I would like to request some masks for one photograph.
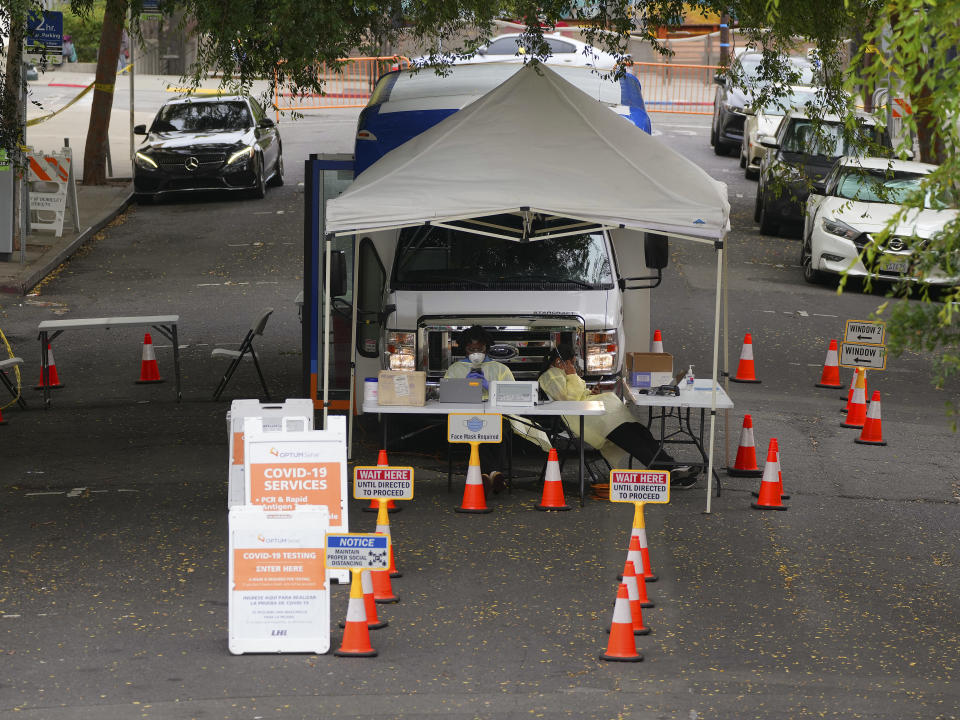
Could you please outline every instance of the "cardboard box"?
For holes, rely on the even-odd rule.
[[[644,388],[657,387],[661,385],[673,384],[673,356],[668,353],[656,353],[630,352],[626,354],[627,381],[630,386]]]
[[[380,370],[378,377],[378,403],[383,406],[425,406],[426,390],[426,380],[424,371],[398,371]]]

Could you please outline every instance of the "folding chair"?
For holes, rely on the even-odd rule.
[[[262,336],[267,321],[273,312],[274,308],[266,308],[258,316],[244,338],[238,350],[232,350],[220,348],[212,350],[211,357],[231,358],[231,362],[213,394],[213,399],[217,401],[242,360],[249,354],[253,361],[267,400],[271,400],[270,395],[253,346],[254,338],[258,335]]]
[[[22,396],[22,393],[18,390],[7,376],[6,371],[11,368],[15,368],[22,364],[23,360],[18,357],[0,360],[0,380],[9,391],[21,408],[27,409],[27,405]]]

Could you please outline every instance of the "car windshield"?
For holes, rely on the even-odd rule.
[[[435,289],[505,289],[536,290],[545,286],[568,288],[609,288],[613,286],[612,270],[603,233],[594,233],[525,242],[506,240],[431,225],[401,230],[395,267],[394,284],[395,288],[414,287],[420,289],[427,285]]]
[[[744,84],[749,87],[761,81],[760,73],[762,56],[757,55],[742,56],[739,60]],[[815,83],[815,75],[813,67],[804,60],[797,58],[790,58],[791,71],[799,73],[799,77],[789,79],[790,84],[805,85],[811,85]]]
[[[795,109],[802,110],[808,103],[812,104],[816,104],[817,100],[817,95],[816,90],[793,91],[784,97],[769,99],[760,110],[766,115],[773,116],[780,116],[785,115],[788,110]]]
[[[812,119],[794,119],[786,129],[782,146],[783,150],[789,152],[835,157],[846,155],[863,155],[862,150],[857,148],[857,143],[846,135],[842,124],[838,122],[821,121],[818,128]],[[859,142],[863,145],[872,142],[887,146],[886,137],[875,126],[861,125]]]
[[[239,101],[216,103],[206,102],[170,104],[162,108],[150,129],[155,132],[205,132],[239,130],[247,129],[253,125],[252,118],[246,103]]]
[[[902,204],[909,196],[920,188],[925,174],[901,171],[891,171],[884,169],[872,169],[850,168],[838,178],[836,193],[838,197],[861,202],[873,202],[893,204]],[[931,207],[931,203],[927,202],[925,207]]]

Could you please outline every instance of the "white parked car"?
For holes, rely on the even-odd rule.
[[[820,282],[826,273],[839,274],[846,271],[849,275],[895,281],[906,275],[915,275],[911,260],[912,253],[958,216],[958,210],[929,196],[924,210],[910,210],[889,239],[882,254],[868,270],[858,254],[901,208],[901,203],[919,188],[924,176],[936,169],[935,165],[884,158],[857,158],[845,156],[837,161],[824,183],[808,194],[800,261],[804,279],[811,283]],[[960,278],[931,273],[921,279],[934,285],[957,285]]]
[[[488,44],[478,48],[476,54],[469,58],[456,58],[443,54],[421,56],[410,61],[413,66],[422,66],[442,60],[454,64],[464,64],[498,62],[523,62],[530,51],[529,47],[521,45],[521,34],[508,34],[493,37]],[[552,53],[545,61],[551,64],[559,64],[607,69],[612,69],[616,63],[616,57],[612,54],[592,47],[582,42],[565,37],[558,33],[545,35],[544,39]]]
[[[759,138],[763,136],[774,136],[782,118],[790,109],[802,110],[809,104],[815,104],[817,100],[817,88],[810,86],[792,86],[789,95],[768,102],[765,106],[753,109],[752,113],[746,115],[740,154],[740,166],[745,169],[745,178],[750,179],[758,179],[762,160],[767,151],[760,143]]]

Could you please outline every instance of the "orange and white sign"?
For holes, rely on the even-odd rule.
[[[264,506],[265,510],[282,512],[292,510],[299,505],[325,505],[331,513],[331,522],[337,524],[339,520],[338,508],[340,503],[340,466],[338,462],[286,463],[269,462],[265,463],[249,463],[250,504]]]
[[[251,506],[239,506],[229,512],[229,614],[229,648],[231,653],[260,652],[314,652],[320,654],[329,651],[329,576],[333,573],[325,569],[325,537],[329,527],[329,515],[324,507],[304,507],[290,513],[271,514]]]

